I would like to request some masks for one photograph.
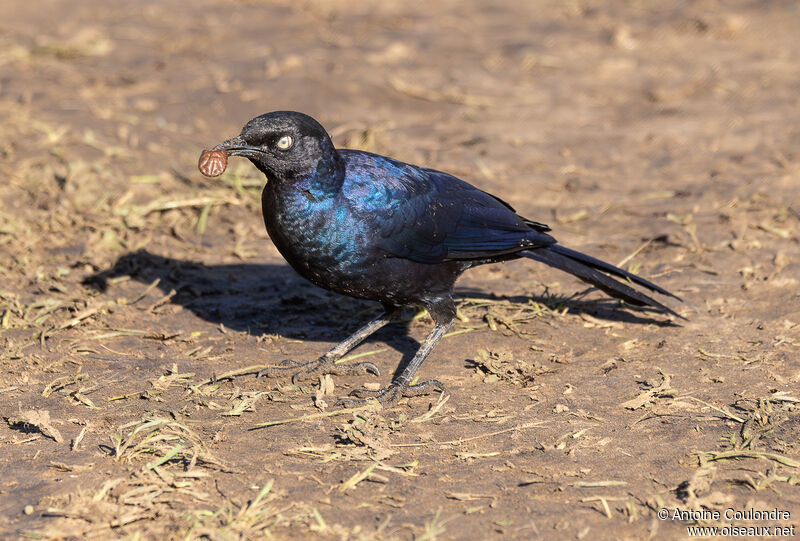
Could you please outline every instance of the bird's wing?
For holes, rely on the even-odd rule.
[[[448,260],[465,260],[490,258],[519,251],[523,249],[553,244],[555,240],[543,232],[548,226],[527,220],[517,215],[508,204],[451,175],[428,169],[416,167],[383,158],[387,162],[379,167],[381,175],[372,170],[370,186],[370,220],[376,227],[376,243],[388,256],[405,258],[424,263],[436,263]],[[380,157],[370,156],[374,160]]]

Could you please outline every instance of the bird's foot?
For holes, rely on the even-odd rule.
[[[346,397],[339,400],[335,405],[344,406],[353,406],[365,404],[368,399],[375,399],[385,407],[396,402],[403,397],[412,397],[429,394],[435,391],[444,392],[446,387],[438,380],[429,380],[413,385],[395,383],[391,383],[388,387],[377,390],[371,390],[363,388],[355,389],[350,393],[351,397]]]
[[[334,357],[324,355],[318,359],[304,363],[292,360],[284,360],[280,366],[266,368],[258,372],[257,377],[277,377],[285,374],[293,370],[292,379],[293,384],[303,380],[310,380],[326,374],[337,375],[361,375],[372,374],[380,377],[380,371],[374,364],[367,362],[336,364]]]

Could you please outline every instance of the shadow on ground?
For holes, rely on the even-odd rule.
[[[182,306],[204,320],[230,329],[255,335],[274,334],[300,339],[340,340],[380,312],[380,306],[376,303],[336,295],[315,286],[298,275],[287,265],[256,264],[250,263],[215,265],[160,256],[143,249],[121,256],[112,267],[89,276],[83,281],[87,285],[105,293],[117,279],[127,277],[146,284],[155,284],[171,302]],[[600,319],[619,322],[671,326],[675,324],[660,317],[625,309],[614,299],[583,300],[558,296],[527,296],[499,297],[473,289],[457,289],[457,298],[465,296],[472,299],[501,300],[523,304],[533,301],[558,310],[565,308],[572,314],[588,314]],[[386,343],[403,355],[397,374],[411,359],[421,343],[409,335],[410,315],[374,334],[367,342],[381,341]]]

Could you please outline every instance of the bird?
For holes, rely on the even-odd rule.
[[[633,306],[682,318],[679,314],[634,286],[682,301],[678,296],[639,276],[601,260],[558,244],[547,225],[521,216],[505,201],[448,173],[364,151],[336,148],[323,126],[309,115],[292,111],[276,111],[260,115],[247,122],[240,134],[202,153],[199,168],[210,177],[223,172],[229,155],[247,158],[267,178],[262,194],[262,213],[267,232],[277,249],[296,272],[321,288],[348,296],[380,302],[384,311],[317,359],[305,362],[289,360],[258,374],[270,377],[291,372],[293,382],[326,374],[381,375],[376,365],[368,362],[335,364],[341,358],[375,332],[400,316],[403,307],[424,307],[435,324],[410,361],[386,386],[378,389],[357,388],[337,404],[348,405],[374,399],[387,406],[403,398],[445,391],[443,383],[434,379],[413,383],[418,369],[453,324],[456,314],[452,291],[457,278],[467,270],[480,265],[525,258],[560,269]]]

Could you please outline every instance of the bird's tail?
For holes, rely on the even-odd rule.
[[[611,296],[636,306],[644,306],[685,319],[666,306],[626,284],[611,277],[610,275],[622,278],[655,292],[681,300],[675,295],[645,279],[598,259],[564,247],[557,244],[553,244],[539,248],[518,252],[519,255],[541,262],[569,273],[594,286]]]

